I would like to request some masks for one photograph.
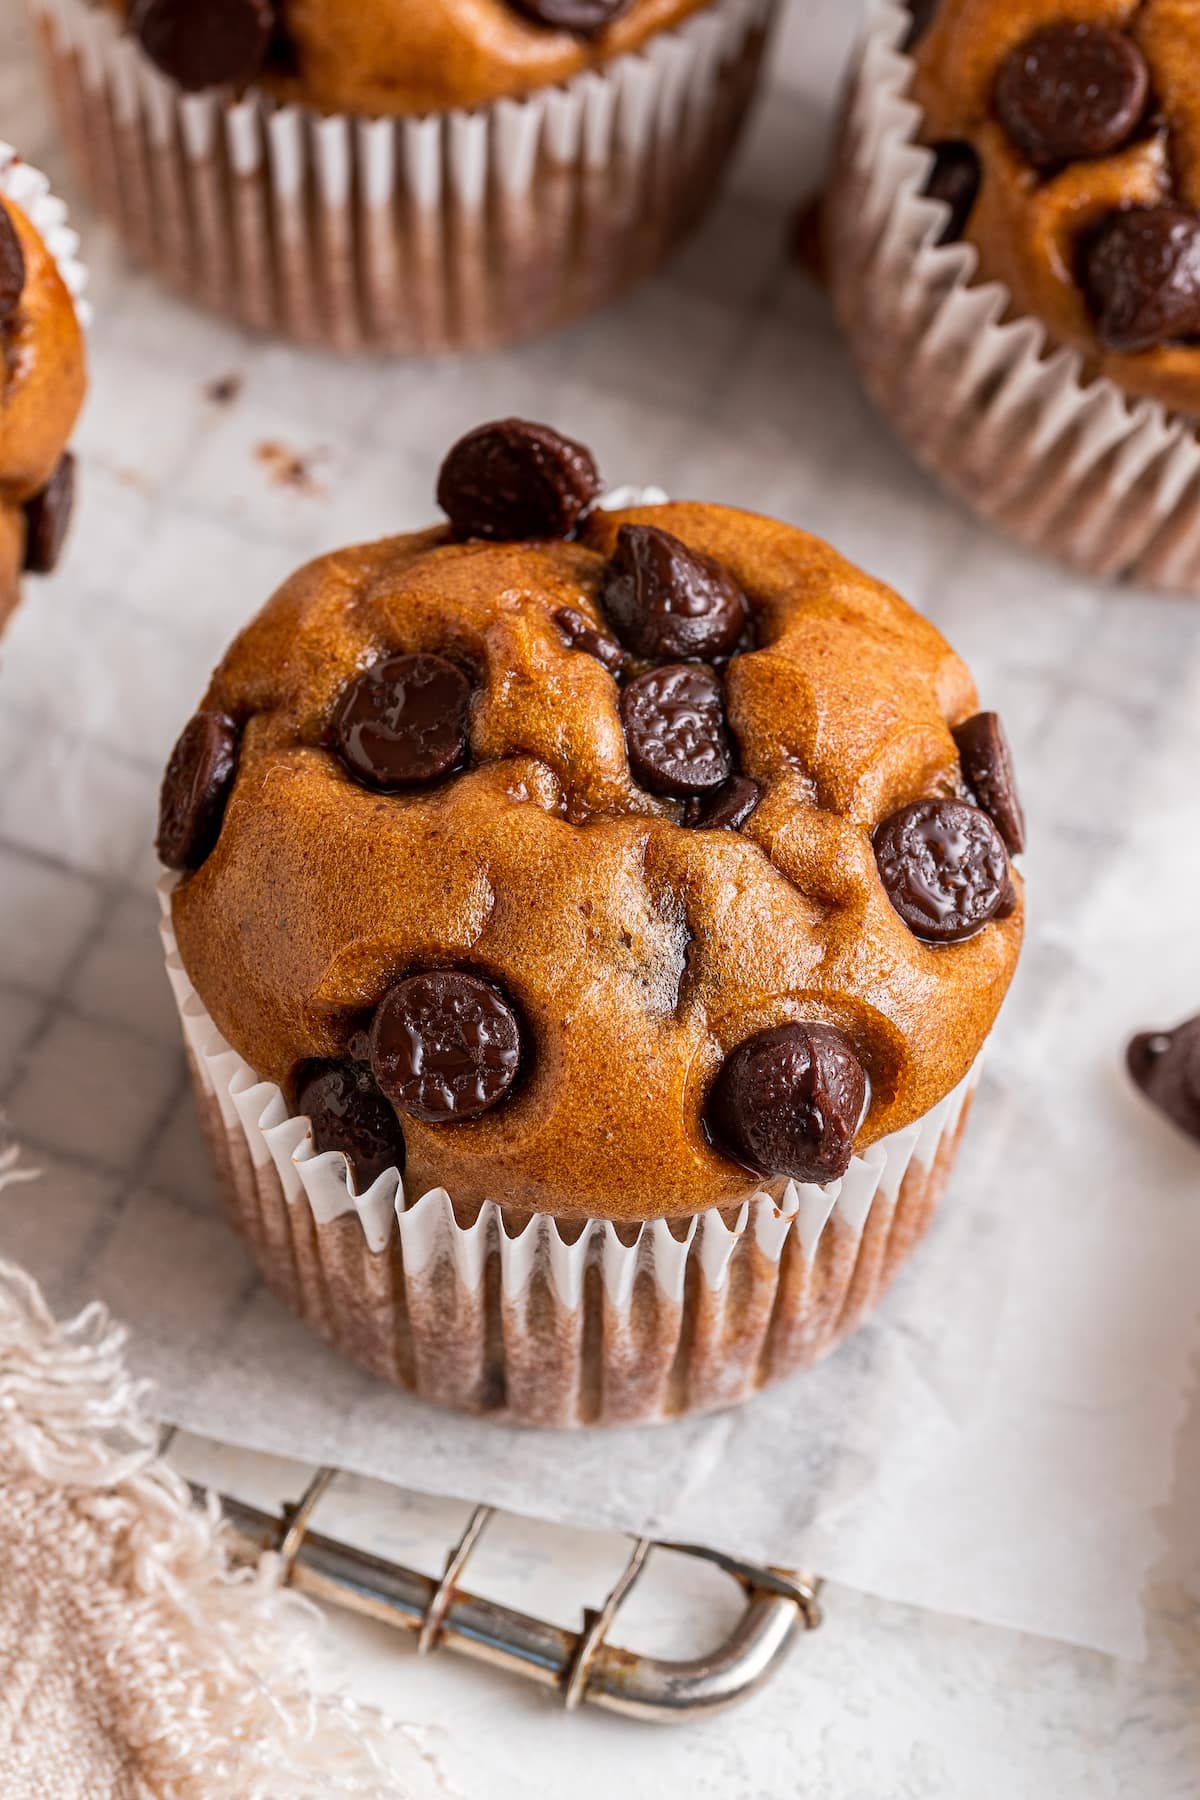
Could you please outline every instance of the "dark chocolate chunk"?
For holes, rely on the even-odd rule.
[[[654,793],[684,797],[710,793],[724,784],[732,771],[732,758],[725,729],[722,687],[718,676],[702,665],[674,664],[651,670],[630,683],[621,693],[620,710],[632,772],[642,785]]]
[[[24,254],[17,232],[6,206],[0,205],[0,325],[7,324],[16,312],[24,289],[26,274]]]
[[[970,144],[960,140],[945,140],[934,146],[934,162],[923,190],[927,196],[942,201],[949,209],[949,216],[937,240],[938,245],[947,245],[961,238],[978,195],[981,179],[981,167],[978,155]]]
[[[135,0],[130,16],[132,28],[149,58],[182,88],[194,91],[222,85],[249,82],[261,71],[276,28],[275,0]]]
[[[592,656],[612,673],[618,672],[624,661],[624,654],[619,644],[604,636],[590,624],[584,616],[575,609],[564,607],[555,612],[554,621],[568,647]]]
[[[350,1164],[355,1192],[364,1192],[387,1169],[405,1170],[406,1149],[403,1130],[393,1108],[383,1096],[369,1071],[353,1062],[314,1059],[300,1065],[292,1079],[296,1114],[309,1118],[317,1150],[343,1153]]]
[[[758,1173],[825,1185],[846,1173],[868,1094],[865,1072],[851,1044],[840,1030],[827,1025],[790,1023],[760,1032],[733,1049],[721,1068],[710,1100],[709,1119],[716,1142]]]
[[[72,516],[75,492],[76,460],[70,451],[63,453],[47,485],[25,503],[26,538],[24,558],[25,571],[36,574],[49,574],[57,566]]]
[[[686,802],[683,823],[688,827],[701,830],[739,829],[753,813],[761,796],[760,784],[747,777],[735,775],[716,793],[703,799],[694,797]]]
[[[1064,162],[1107,155],[1121,147],[1137,128],[1146,111],[1150,85],[1146,61],[1131,37],[1105,24],[1062,20],[1036,30],[1005,57],[998,71],[994,91],[995,110],[1009,138],[1037,166],[1044,169]]]
[[[370,1032],[370,1060],[378,1085],[398,1110],[427,1123],[456,1122],[476,1117],[502,1101],[516,1078],[521,1058],[521,1035],[515,1011],[495,987],[474,975],[452,970],[413,975],[397,983],[384,997],[375,1013]]]
[[[972,936],[1002,911],[1012,891],[1006,849],[998,830],[985,812],[964,802],[946,799],[928,799],[906,806],[884,821],[875,832],[874,847],[880,874],[893,907],[917,937],[936,943],[956,942]]]
[[[621,525],[616,547],[602,577],[598,601],[623,643],[638,657],[650,661],[711,660],[731,654],[742,636],[750,613],[744,595],[729,573],[714,559],[691,550],[672,534],[652,525]]]
[[[569,537],[600,493],[602,484],[590,451],[544,425],[511,418],[480,426],[459,440],[447,454],[439,474],[436,499],[447,515],[456,537],[512,541]]]
[[[1145,1032],[1133,1037],[1127,1049],[1127,1065],[1133,1081],[1159,1109],[1179,1128],[1200,1141],[1200,1018],[1192,1018],[1171,1031]]]
[[[598,34],[628,8],[632,0],[511,0],[517,10],[532,20],[551,28],[570,31],[584,36]]]
[[[1025,819],[1014,776],[1010,748],[999,716],[993,712],[979,712],[955,727],[953,734],[959,753],[963,774],[978,803],[994,822],[1010,854],[1018,855],[1025,849]]]
[[[333,723],[338,754],[350,774],[364,785],[386,793],[427,785],[460,767],[467,751],[470,684],[462,670],[441,655],[422,652],[386,657],[366,671],[343,693]]]
[[[167,766],[161,790],[157,848],[161,862],[173,871],[199,868],[216,844],[237,769],[239,729],[231,718],[218,712],[199,712],[189,721],[175,746]]]
[[[1200,334],[1200,215],[1169,205],[1118,212],[1108,216],[1084,244],[1081,279],[1103,344],[1115,352],[1140,352],[1163,342]]]

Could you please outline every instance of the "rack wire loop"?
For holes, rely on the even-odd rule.
[[[585,1609],[585,1630],[580,1636],[564,1689],[564,1704],[567,1711],[573,1711],[584,1697],[594,1658],[603,1645],[616,1615],[642,1573],[653,1542],[646,1538],[638,1538],[630,1556],[599,1613]]]
[[[448,1556],[441,1581],[433,1593],[421,1624],[416,1648],[419,1654],[426,1654],[435,1648],[445,1615],[458,1581],[486,1526],[494,1515],[494,1508],[481,1504],[474,1508],[464,1532]]]

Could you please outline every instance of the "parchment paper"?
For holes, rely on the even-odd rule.
[[[428,366],[349,364],[245,340],[152,288],[72,194],[12,15],[0,26],[10,134],[71,199],[93,273],[93,395],[81,432],[83,503],[67,563],[52,583],[33,583],[0,655],[0,1105],[42,1179],[0,1195],[0,1253],[27,1263],[62,1307],[99,1294],[136,1327],[135,1358],[156,1381],[163,1415],[227,1442],[337,1463],[424,1491],[486,1499],[547,1518],[693,1537],[817,1570],[892,1597],[1132,1654],[1197,1351],[1200,1155],[1131,1094],[1120,1065],[1125,1035],[1199,1006],[1200,606],[1100,588],[1042,565],[978,527],[915,472],[860,398],[817,291],[782,256],[788,212],[819,165],[821,135],[850,10],[825,0],[789,15],[774,81],[731,188],[711,222],[664,276],[603,318],[509,356]],[[973,665],[985,701],[1006,715],[1031,816],[1029,948],[997,1034],[943,1219],[875,1321],[824,1366],[733,1414],[653,1431],[558,1437],[515,1433],[419,1407],[333,1358],[263,1293],[218,1212],[191,1108],[156,937],[150,843],[161,763],[227,638],[301,558],[338,543],[429,522],[436,462],[461,429],[509,410],[551,420],[592,444],[608,477],[761,508],[818,530],[926,609]]]

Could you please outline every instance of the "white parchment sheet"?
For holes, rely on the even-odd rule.
[[[851,9],[823,0],[789,12],[771,87],[730,189],[710,223],[661,278],[605,316],[509,356],[429,365],[347,364],[244,339],[155,290],[79,203],[48,125],[15,7],[0,15],[5,130],[72,201],[93,275],[93,396],[81,431],[82,503],[68,559],[53,582],[34,584],[0,651],[0,1105],[42,1179],[0,1195],[0,1253],[28,1264],[63,1308],[99,1294],[129,1322],[164,1415],[211,1436],[563,1520],[695,1537],[822,1572],[893,1597],[1130,1655],[1140,1648],[1141,1591],[1153,1576],[1199,1344],[1200,1150],[1172,1133],[1129,1089],[1120,1064],[1127,1032],[1200,1008],[1200,605],[1102,589],[1044,566],[980,528],[914,471],[862,400],[818,294],[782,254],[787,213],[815,171]],[[560,1437],[521,1434],[424,1409],[335,1359],[268,1298],[220,1215],[194,1120],[154,923],[152,833],[161,764],[227,638],[301,558],[343,542],[429,522],[436,463],[459,431],[509,410],[549,420],[592,444],[607,477],[762,508],[817,530],[926,609],[973,665],[984,701],[1006,716],[1030,813],[1029,947],[998,1031],[943,1218],[877,1319],[823,1367],[731,1415],[652,1431]]]

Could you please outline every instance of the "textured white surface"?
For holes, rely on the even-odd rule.
[[[33,588],[6,641],[0,703],[0,1098],[48,1174],[35,1203],[0,1224],[5,1249],[36,1262],[47,1221],[74,1229],[74,1290],[104,1288],[119,1311],[143,1305],[136,1206],[127,1205],[130,1145],[143,1188],[170,1196],[198,1301],[228,1274],[178,1061],[177,1030],[155,958],[147,825],[164,752],[228,635],[303,553],[428,518],[432,460],[458,430],[507,409],[558,419],[593,443],[609,473],[773,510],[830,533],[845,551],[922,602],[972,662],[983,690],[1007,715],[1031,799],[1036,934],[996,1048],[991,1150],[1004,1149],[1012,1211],[995,1253],[1009,1264],[998,1346],[1019,1371],[1031,1315],[1058,1325],[1038,1340],[1039,1384],[1086,1341],[1115,1398],[1154,1425],[1171,1392],[1121,1392],[1125,1369],[1176,1363],[1200,1245],[1195,1153],[1136,1105],[1117,1068],[1126,1027],[1175,1018],[1200,998],[1196,848],[1179,824],[1193,814],[1200,690],[1200,610],[1061,577],[981,531],[933,492],[880,430],[854,387],[818,296],[781,262],[782,224],[815,167],[841,44],[854,24],[844,0],[792,6],[775,80],[726,201],[664,277],[603,318],[510,357],[378,371],[250,343],[157,294],[78,204],[33,82],[15,0],[5,0],[0,88],[7,134],[48,171],[84,227],[97,311],[93,399],[79,439],[88,464],[79,528],[61,578]],[[1200,1418],[1194,1409],[1165,1456],[1148,1464],[1137,1431],[1116,1460],[1101,1416],[1078,1498],[1078,1539],[1110,1544],[1113,1496],[1155,1495],[1164,1545],[1147,1588],[1151,1660],[1143,1669],[834,1590],[826,1631],[805,1643],[780,1681],[740,1715],[668,1737],[592,1719],[557,1720],[543,1701],[436,1662],[420,1665],[367,1632],[339,1634],[358,1688],[430,1723],[442,1762],[466,1792],[498,1797],[552,1791],[568,1769],[578,1791],[765,1796],[803,1791],[848,1800],[887,1796],[1192,1795],[1200,1782],[1194,1550],[1200,1479]],[[996,1571],[1037,1545],[1037,1472],[1054,1466],[1059,1427],[1077,1417],[1079,1396],[1064,1384],[1054,1405],[1011,1421],[1015,1481],[997,1500]],[[1090,1119],[1089,1155],[1069,1196],[1079,1224],[1072,1256],[1047,1267],[1040,1227],[1047,1148],[1061,1151],[1069,1119]],[[1099,1187],[1129,1196],[1117,1269],[1094,1222]],[[697,1599],[681,1593],[627,1626],[630,1642],[686,1624]],[[525,1595],[554,1534],[538,1531],[534,1549],[499,1557],[499,1573]],[[69,695],[77,730],[46,745],[35,734],[40,706]],[[312,459],[308,485],[279,485],[265,444]],[[1076,1562],[1126,1597],[1136,1584],[1128,1557]],[[207,399],[204,384],[236,371],[245,383],[231,406]],[[88,1100],[89,1132],[77,1135],[63,1095]],[[920,1539],[922,1495],[896,1489]],[[1043,1582],[1061,1579],[1056,1544],[1046,1542]],[[989,1146],[977,1135],[969,1168],[986,1175]],[[224,1461],[224,1478],[245,1488],[252,1470]],[[939,1545],[951,1579],[963,1544]],[[127,1286],[105,1282],[119,1249]]]

